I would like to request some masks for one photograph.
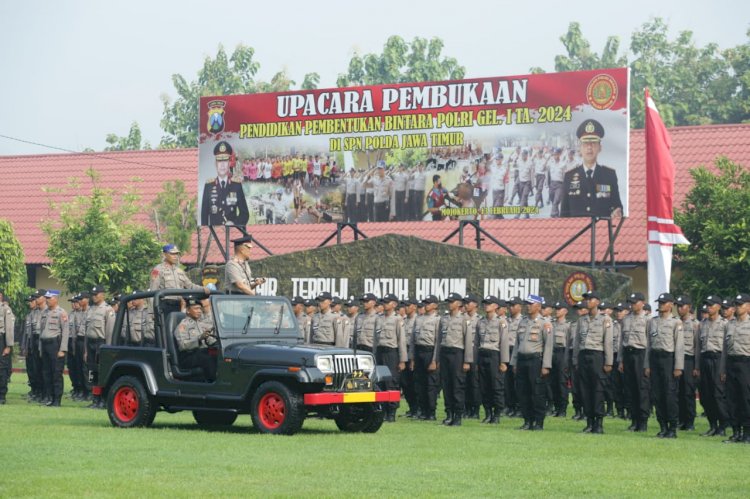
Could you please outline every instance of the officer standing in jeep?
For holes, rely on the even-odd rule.
[[[253,247],[251,236],[243,236],[232,241],[234,244],[234,257],[228,261],[225,267],[225,284],[229,294],[237,294],[256,295],[256,287],[266,282],[264,278],[253,278],[250,267],[249,262],[251,251]]]
[[[179,262],[180,256],[180,249],[173,244],[167,244],[162,247],[163,257],[162,262],[151,270],[151,283],[149,287],[152,291],[160,289],[188,289],[203,290],[206,294],[211,293],[209,289],[193,283],[185,272],[180,266]],[[180,300],[175,298],[162,298],[160,304],[164,313],[167,314],[180,311]]]

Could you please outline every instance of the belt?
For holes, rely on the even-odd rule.
[[[674,352],[655,350],[652,349],[651,352],[654,356],[659,357],[666,357],[674,355]]]
[[[446,347],[441,347],[441,352],[463,352],[463,350],[462,348],[454,347],[450,347],[444,346]]]
[[[530,360],[540,358],[542,358],[542,353],[538,353],[524,354],[518,353],[516,357],[520,360]]]
[[[646,350],[643,348],[639,348],[627,346],[628,347],[624,347],[624,351],[630,353],[634,353],[643,352]]]
[[[94,343],[105,342],[105,339],[101,338],[93,338],[87,337],[87,340]]]
[[[480,348],[479,350],[479,354],[485,356],[491,356],[491,355],[499,353],[499,350],[487,349]]]
[[[334,342],[324,342],[316,341],[312,343],[318,345],[333,346],[334,344]]]
[[[415,345],[415,350],[418,351],[431,351],[435,349],[434,344],[433,346],[427,345]]]
[[[357,349],[372,350],[372,346],[370,345],[359,344],[355,346]]]
[[[692,355],[685,354],[684,357],[686,359],[694,359],[695,357],[696,356]]]
[[[49,343],[61,341],[61,336],[58,335],[58,336],[51,338],[43,338],[41,339],[42,343]]]
[[[553,350],[555,352],[563,352],[567,350],[567,348],[563,346],[564,347],[559,347],[555,346]]]
[[[380,351],[391,352],[397,351],[399,349],[395,347],[379,346],[376,348]]]
[[[705,352],[701,354],[701,357],[707,359],[719,359],[722,353],[718,352]]]
[[[750,362],[750,356],[740,355],[729,355],[727,358],[733,362],[740,362],[744,363],[746,362]]]
[[[580,351],[580,353],[585,354],[604,354],[603,350],[584,349]]]

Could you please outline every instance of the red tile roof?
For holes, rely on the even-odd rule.
[[[49,216],[48,199],[61,200],[66,197],[59,194],[45,194],[44,188],[60,189],[66,186],[71,178],[85,179],[84,171],[90,167],[100,172],[103,185],[117,188],[129,184],[135,178],[145,207],[162,189],[162,184],[168,180],[183,179],[190,193],[196,193],[197,149],[167,150],[0,157],[0,169],[3,173],[3,193],[0,197],[0,217],[11,220],[25,251],[27,264],[49,263],[45,254],[47,241],[40,228],[40,222]],[[688,170],[700,165],[711,165],[717,156],[722,155],[750,167],[750,124],[683,127],[669,129],[673,143],[672,152],[678,171],[675,188],[675,203],[681,202],[692,183]],[[544,259],[589,222],[584,219],[548,219],[544,220],[493,220],[480,222],[483,228],[524,258]],[[630,140],[630,216],[624,223],[616,243],[617,262],[640,263],[646,262],[645,225],[645,146],[643,130],[632,130]],[[276,255],[315,247],[335,231],[335,224],[314,225],[261,225],[248,227],[250,233]],[[456,221],[436,222],[363,223],[358,226],[369,237],[390,233],[404,234],[440,242],[458,226]],[[569,263],[584,263],[590,260],[590,239],[588,233],[558,254],[553,261]],[[605,221],[597,225],[596,257],[601,260],[607,249],[607,229]],[[481,249],[497,252],[505,252],[485,237]],[[469,227],[464,234],[464,245],[474,246],[474,231]],[[346,228],[342,237],[343,242],[353,241],[352,231]],[[195,255],[185,255],[183,262],[195,262]],[[213,251],[208,261],[217,261],[219,252]],[[262,258],[265,254],[257,249],[254,258]],[[140,214],[140,220],[148,224],[147,214]],[[458,235],[449,241],[458,245]],[[197,245],[193,241],[193,254]]]

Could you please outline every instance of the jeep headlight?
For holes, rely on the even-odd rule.
[[[357,364],[358,368],[364,371],[372,371],[374,368],[374,361],[372,355],[357,355]]]
[[[316,366],[321,372],[326,373],[330,373],[334,372],[333,358],[330,356],[320,356],[316,358]]]

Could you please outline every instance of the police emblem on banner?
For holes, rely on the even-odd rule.
[[[217,134],[223,131],[225,124],[224,115],[226,102],[221,100],[208,101],[208,114],[207,129],[209,133]]]
[[[610,108],[615,102],[618,96],[618,87],[616,81],[609,74],[598,74],[588,84],[586,93],[588,102],[597,110],[605,110]]]
[[[592,276],[585,272],[577,271],[568,276],[565,281],[563,287],[563,295],[568,304],[571,305],[583,300],[584,293],[594,290],[594,284]]]

